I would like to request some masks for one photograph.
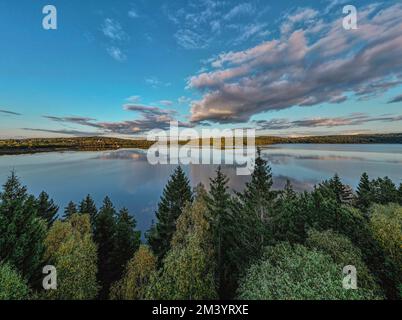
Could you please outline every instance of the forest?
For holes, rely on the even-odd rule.
[[[125,148],[131,148],[148,149],[156,142],[148,141],[144,137],[136,139],[127,139],[108,137],[104,136],[98,137],[94,137],[51,138],[13,139],[6,139],[0,140],[0,155],[24,154],[44,152],[65,151],[91,151],[114,150]],[[267,136],[261,135],[256,137],[255,142],[257,146],[276,144],[308,143],[322,144],[402,144],[402,133],[391,133],[389,134],[369,134],[347,135],[318,136],[292,137]],[[196,145],[213,145],[214,141],[211,137],[207,143],[203,140],[195,141]],[[221,146],[224,147],[226,141],[223,137],[221,140]],[[184,141],[179,141],[180,145],[186,144],[190,140]],[[244,139],[244,144],[247,144],[247,139]],[[233,145],[232,139],[228,144]]]
[[[71,202],[62,211],[45,191],[36,197],[30,194],[15,172],[11,172],[0,193],[0,299],[7,300],[198,300],[238,299],[243,300],[366,300],[402,299],[402,183],[398,186],[387,177],[372,179],[364,172],[356,190],[343,183],[338,174],[316,185],[312,191],[295,192],[289,180],[282,190],[274,190],[271,168],[258,151],[252,176],[241,192],[228,189],[228,178],[219,166],[208,186],[198,185],[193,189],[182,167],[177,167],[167,182],[157,207],[155,221],[145,235],[146,241],[142,241],[141,232],[137,230],[135,216],[125,208],[117,208],[107,196],[99,209],[89,194],[78,204]],[[42,286],[43,275],[42,270],[45,265],[54,265],[57,271],[57,289],[44,290]],[[357,274],[357,289],[346,289],[342,287],[343,268],[348,265],[356,266]]]

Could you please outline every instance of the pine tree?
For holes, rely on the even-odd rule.
[[[98,280],[102,288],[100,292],[100,298],[104,299],[107,298],[111,283],[117,280],[116,277],[117,274],[116,265],[113,259],[113,253],[115,249],[116,219],[116,211],[109,197],[105,197],[103,204],[99,211],[96,221],[94,231],[94,239],[98,247]]]
[[[130,216],[129,211],[125,208],[121,209],[117,218],[116,229],[115,242],[115,246],[113,254],[113,260],[117,268],[116,272],[118,278],[121,278],[124,269],[129,259],[133,257],[134,254],[140,246],[141,242],[140,240],[141,232],[135,230],[136,226],[136,221],[134,217]]]
[[[209,212],[209,219],[212,230],[213,237],[216,254],[216,264],[217,268],[215,277],[217,285],[219,289],[219,294],[221,298],[228,298],[228,291],[231,291],[233,284],[233,259],[237,258],[232,255],[233,251],[232,249],[235,244],[234,237],[239,234],[240,230],[233,230],[236,226],[230,210],[231,197],[228,191],[228,179],[219,166],[216,172],[216,177],[210,180],[210,191],[209,191],[207,204]]]
[[[98,212],[94,201],[89,194],[88,194],[85,199],[82,200],[79,207],[79,212],[82,214],[89,214],[90,217],[91,225],[94,226],[95,222]]]
[[[51,198],[49,201],[49,196],[45,191],[41,192],[37,200],[38,212],[39,216],[45,220],[48,224],[49,228],[57,218],[56,216],[59,209],[59,208],[54,202]]]
[[[35,197],[28,195],[26,187],[21,186],[20,182],[13,171],[11,175],[3,186],[3,190],[0,194],[0,261],[8,263],[14,267],[21,275],[32,283],[36,281],[41,274],[40,268],[44,246],[43,242],[46,232],[47,226],[45,221],[38,216],[37,205]]]
[[[356,193],[357,194],[356,201],[356,207],[360,209],[362,212],[367,213],[371,203],[372,199],[371,183],[370,182],[369,177],[367,173],[363,173],[360,179],[360,180]]]
[[[77,213],[78,212],[76,204],[74,202],[70,201],[64,211],[63,220],[68,220],[72,215]]]
[[[160,263],[170,247],[170,242],[176,229],[176,221],[187,202],[192,202],[192,193],[189,181],[181,167],[179,166],[175,171],[169,180],[163,192],[163,194],[158,205],[158,209],[156,213],[157,220],[157,224],[151,229],[147,235],[148,242],[152,248],[153,251],[158,258]]]

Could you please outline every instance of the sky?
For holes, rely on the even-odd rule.
[[[174,119],[182,128],[256,128],[260,134],[287,136],[402,132],[402,1],[290,0],[243,0],[183,0],[173,1],[151,0],[68,0],[2,0],[0,7],[0,138],[58,137],[100,135],[131,137],[145,136],[151,129],[167,129]],[[45,30],[42,25],[44,5],[53,4],[57,10],[57,30]],[[357,29],[345,30],[343,7],[352,3],[357,11]]]

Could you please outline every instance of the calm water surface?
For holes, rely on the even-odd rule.
[[[63,209],[69,201],[79,202],[86,194],[90,193],[99,206],[105,196],[109,195],[117,208],[126,207],[134,214],[141,230],[147,230],[154,218],[154,213],[157,203],[168,178],[176,166],[164,165],[152,166],[147,162],[146,151],[131,149],[127,150],[92,152],[70,152],[7,156],[0,156],[0,180],[3,184],[11,170],[15,170],[17,174],[28,188],[30,193],[37,195],[44,189]],[[274,177],[274,188],[282,188],[286,179],[290,179],[297,190],[309,190],[317,183],[337,173],[343,178],[344,182],[356,187],[362,172],[367,171],[372,178],[388,176],[398,184],[402,182],[402,145],[322,145],[301,144],[297,145],[277,145],[265,147],[262,154],[271,164]],[[208,165],[189,165],[184,168],[194,186],[200,182],[208,185],[209,177],[213,176],[216,166]],[[237,190],[241,190],[248,177],[236,176],[235,168],[227,166],[223,168],[230,178],[230,188]]]

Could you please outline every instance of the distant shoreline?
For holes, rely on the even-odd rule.
[[[123,139],[119,138],[101,137],[78,137],[74,138],[46,138],[24,139],[8,139],[0,140],[0,155],[10,155],[31,154],[49,152],[84,151],[103,151],[125,149],[147,149],[155,143],[154,141]],[[390,134],[379,134],[343,135],[321,136],[299,137],[285,137],[263,136],[256,137],[256,146],[280,144],[402,144],[402,133],[392,133]],[[186,144],[186,140],[179,143]],[[213,141],[210,141],[211,146]]]

